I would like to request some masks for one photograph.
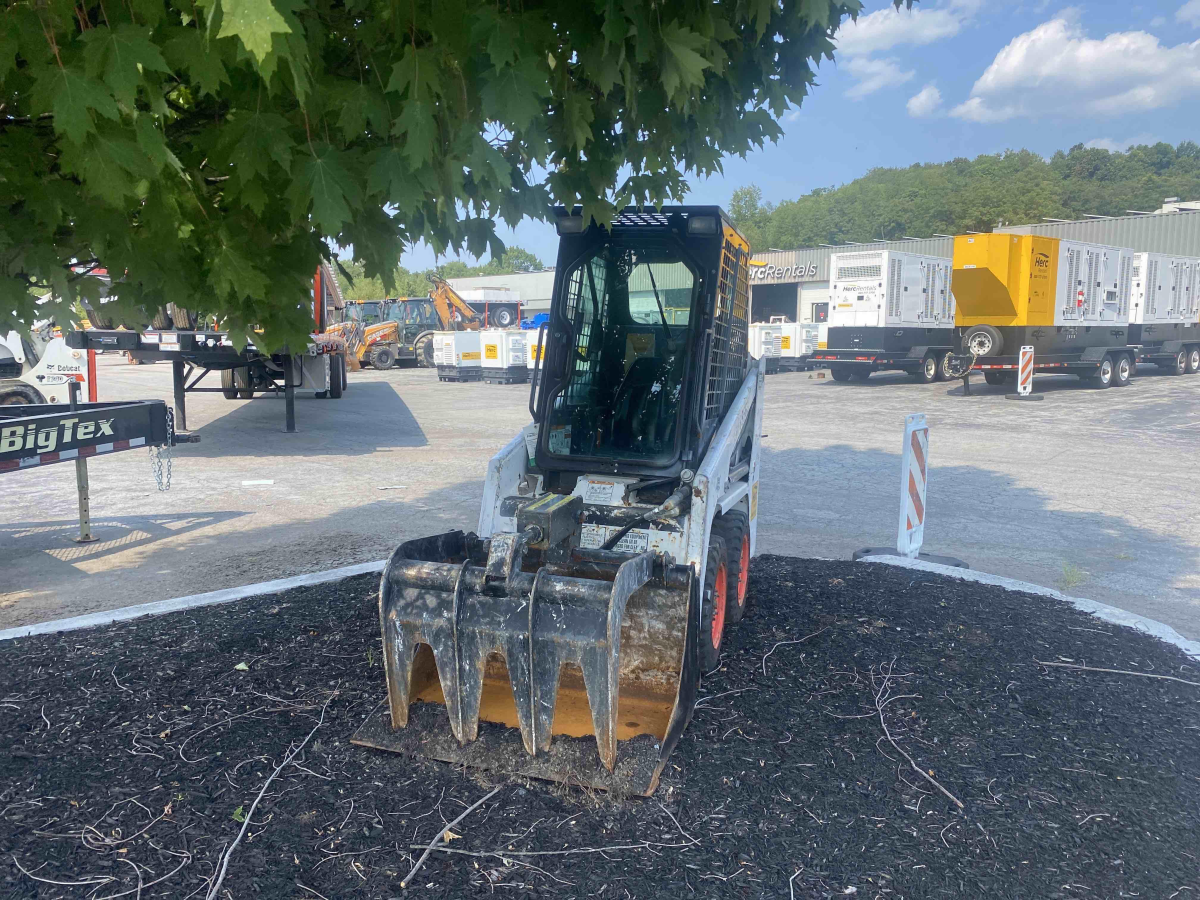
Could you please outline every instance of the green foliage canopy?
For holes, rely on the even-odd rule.
[[[170,303],[220,316],[235,334],[259,324],[269,347],[304,339],[311,274],[332,245],[352,246],[366,273],[390,289],[404,246],[423,239],[437,249],[504,256],[493,223],[545,216],[550,203],[583,204],[586,213],[606,222],[615,206],[680,199],[688,176],[714,173],[724,153],[743,153],[781,134],[776,119],[803,98],[843,16],[858,14],[859,0],[657,0],[530,0],[514,6],[474,0],[9,0],[0,14],[0,205],[0,329],[34,316],[28,288],[50,289],[61,304],[98,293],[95,266],[112,272],[126,319]]]
[[[845,242],[991,230],[998,224],[1038,223],[1043,218],[1079,219],[1088,214],[1120,216],[1128,210],[1154,211],[1166,197],[1200,198],[1200,146],[1187,140],[1175,147],[1165,143],[1136,146],[1123,153],[1077,145],[1048,159],[1026,150],[899,168],[878,168],[842,187],[818,189],[793,201],[764,202],[762,191],[754,184],[734,191],[728,211],[755,249],[792,249]]]

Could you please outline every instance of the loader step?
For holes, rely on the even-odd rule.
[[[618,760],[614,772],[608,772],[597,756],[595,738],[556,737],[549,750],[534,757],[525,752],[519,731],[496,723],[481,722],[478,739],[460,746],[451,731],[444,707],[430,703],[415,703],[409,709],[409,727],[395,730],[391,727],[387,703],[384,699],[350,740],[353,744],[380,750],[409,754],[510,775],[547,780],[607,791],[617,795],[649,795],[656,788],[665,760],[658,741],[652,735],[640,735],[620,742]]]

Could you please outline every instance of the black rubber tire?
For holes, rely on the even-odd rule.
[[[178,330],[195,330],[198,323],[198,314],[175,304],[169,304],[168,308],[174,328]]]
[[[166,308],[160,308],[155,310],[150,323],[153,328],[159,331],[170,330],[174,327],[170,314]]]
[[[426,368],[430,368],[434,367],[433,356],[432,336],[427,334],[421,337],[419,337],[414,347],[415,354],[418,367]]]
[[[839,382],[850,382],[852,375],[851,367],[845,366],[834,365],[830,367],[830,374],[834,381]]]
[[[1187,355],[1186,351],[1181,350],[1177,354],[1173,363],[1167,364],[1166,369],[1169,375],[1180,376],[1187,373]]]
[[[2,379],[0,383],[0,406],[13,405],[45,404],[47,399],[35,388],[17,379]]]
[[[931,384],[937,380],[938,370],[937,359],[935,355],[931,354],[927,354],[923,359],[920,366],[912,375],[916,382],[922,384]]]
[[[938,355],[937,364],[937,381],[944,381],[953,380],[954,376],[951,372],[951,353],[942,353]]]
[[[963,335],[962,342],[963,353],[980,357],[986,357],[1002,355],[1004,343],[1001,333],[995,327],[988,325],[977,325],[967,328]]]
[[[339,366],[341,378],[341,387],[343,394],[347,391],[349,386],[348,377],[348,363],[345,354],[339,354],[338,358],[340,362]]]
[[[1128,354],[1121,353],[1116,355],[1114,362],[1114,372],[1112,386],[1117,387],[1122,387],[1126,386],[1131,382],[1133,373],[1133,364]]]
[[[998,386],[1009,382],[1012,374],[1006,371],[986,370],[983,373],[986,384]]]
[[[725,630],[723,626],[718,632],[715,644],[712,637],[714,630],[714,618],[718,614],[715,602],[718,598],[717,581],[719,573],[726,568],[727,557],[724,539],[713,532],[710,537],[704,584],[701,599],[702,605],[701,626],[699,638],[701,672],[707,673],[715,670],[719,664]],[[725,621],[725,610],[721,609],[719,613],[722,627]]]
[[[852,380],[860,382],[867,382],[871,376],[872,372],[873,371],[865,367],[857,367],[851,369],[851,376]]]
[[[499,307],[491,318],[495,319],[492,323],[495,327],[504,328],[511,327],[515,321],[515,316],[512,310],[507,307]]]
[[[221,380],[222,392],[225,399],[230,400],[238,400],[239,392],[234,379],[234,369],[223,369],[220,374]]]
[[[339,354],[335,354],[330,357],[329,362],[329,378],[328,397],[331,399],[338,399],[342,396],[344,385],[344,358]]]
[[[97,307],[91,307],[86,310],[86,317],[91,327],[95,329],[106,330],[110,330],[114,328],[114,324],[111,316],[105,314]]]
[[[1106,355],[1100,364],[1096,373],[1090,377],[1090,381],[1093,387],[1099,389],[1103,389],[1113,386],[1115,379],[1115,365],[1112,355]]]
[[[713,531],[725,541],[728,557],[727,562],[726,621],[728,625],[736,625],[743,619],[750,606],[750,593],[743,578],[743,561],[748,569],[749,529],[748,516],[740,511],[731,511],[714,519]],[[743,549],[748,557],[743,559]],[[748,570],[744,575],[748,579]]]
[[[232,370],[234,383],[238,389],[238,398],[243,399],[250,399],[253,397],[252,382],[249,367],[239,367]]]
[[[1200,347],[1193,347],[1188,350],[1187,360],[1185,366],[1186,370],[1186,374],[1195,374],[1200,371]]]
[[[385,346],[376,348],[371,351],[370,358],[372,367],[378,370],[385,370],[390,368],[396,363],[396,356],[390,347]]]

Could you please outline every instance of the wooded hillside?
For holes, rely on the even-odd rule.
[[[842,187],[817,189],[795,200],[764,204],[761,190],[753,185],[738,189],[730,201],[729,212],[756,250],[810,247],[820,244],[993,230],[999,221],[1008,224],[1038,222],[1044,217],[1075,219],[1087,214],[1124,215],[1127,210],[1152,211],[1160,207],[1164,198],[1200,199],[1200,145],[1187,140],[1175,147],[1165,143],[1136,146],[1123,153],[1077,145],[1048,159],[1026,150],[899,168],[878,168]]]

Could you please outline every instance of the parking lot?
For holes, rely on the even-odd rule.
[[[900,374],[877,374],[866,384],[838,384],[809,372],[768,377],[759,535],[761,552],[846,559],[856,547],[894,544],[899,497],[899,453],[905,413],[926,412],[931,428],[926,551],[960,557],[976,569],[1049,585],[1163,621],[1191,638],[1200,638],[1200,528],[1192,460],[1200,414],[1200,378],[1172,378],[1150,370],[1122,390],[1090,390],[1071,377],[1038,378],[1034,388],[1047,396],[1042,403],[1005,402],[1009,388],[974,384],[967,398],[958,382],[919,386]],[[0,523],[0,628],[206,591],[383,558],[400,540],[442,530],[474,527],[487,459],[528,421],[528,386],[441,384],[429,369],[351,372],[350,388],[341,400],[298,399],[298,434],[283,433],[283,400],[226,401],[220,394],[189,394],[188,425],[203,441],[175,448],[170,492],[158,492],[145,451],[132,451],[94,460],[89,466],[96,543],[78,545],[73,467],[58,465],[4,475]],[[106,355],[99,364],[99,399],[171,398],[169,366],[132,366]]]

